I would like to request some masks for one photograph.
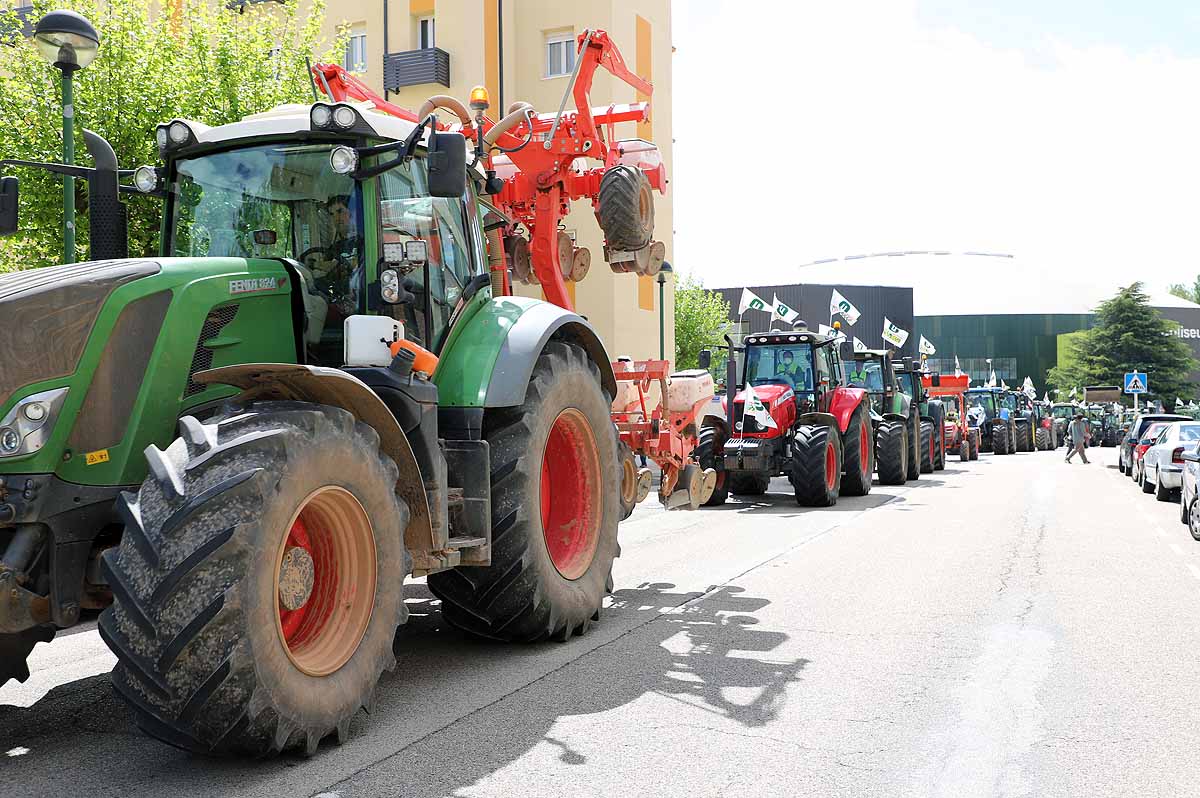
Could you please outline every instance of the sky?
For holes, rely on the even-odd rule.
[[[796,0],[673,0],[673,130],[674,267],[711,287],[805,281],[800,263],[861,253],[913,250],[1008,252],[1030,280],[1053,271],[1061,282],[1116,287],[1141,279],[1157,292],[1173,282],[1192,283],[1200,264],[1200,4],[1154,0]]]

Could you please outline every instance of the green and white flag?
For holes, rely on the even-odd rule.
[[[922,354],[931,356],[936,354],[936,349],[932,343],[921,334],[919,344],[919,352]]]
[[[835,339],[836,344],[839,345],[846,340],[846,335],[838,329],[824,324],[819,324],[818,332],[821,335],[829,336]]]
[[[956,354],[954,358],[955,366],[955,377],[961,377],[962,373],[958,356]]]
[[[853,337],[852,341],[853,351],[856,352],[864,352],[868,351],[868,347],[860,340],[856,337]]]
[[[754,419],[760,425],[764,427],[778,428],[768,409],[757,395],[751,384],[747,381],[744,400],[744,410],[743,417],[748,415]]]
[[[902,329],[894,324],[886,317],[884,316],[882,336],[883,340],[898,347],[903,347],[909,336],[909,332]]]
[[[750,309],[766,311],[767,307],[765,301],[752,292],[747,288],[743,288],[738,314],[740,316]]]
[[[799,317],[799,312],[779,300],[777,295],[773,294],[772,316],[771,320],[773,321],[777,318],[782,320],[789,324]]]
[[[840,314],[847,322],[850,326],[854,325],[860,316],[860,312],[843,296],[835,289],[832,294],[830,302],[830,317]]]

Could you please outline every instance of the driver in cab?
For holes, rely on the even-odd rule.
[[[793,352],[789,350],[783,350],[780,361],[776,367],[776,376],[782,376],[791,384],[794,389],[802,391],[811,390],[810,370],[803,364],[796,362]]]

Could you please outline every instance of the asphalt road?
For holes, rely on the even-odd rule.
[[[35,651],[31,681],[0,688],[0,785],[10,795],[233,796],[729,796],[1180,796],[1200,793],[1200,692],[1194,679],[1200,635],[1200,547],[1178,521],[1178,505],[1158,503],[1118,474],[1112,450],[1092,450],[1093,465],[1065,465],[1061,452],[982,457],[898,489],[881,488],[826,511],[800,510],[779,479],[765,500],[691,513],[666,513],[646,505],[624,526],[612,605],[589,635],[561,645],[497,646],[473,642],[445,627],[422,584],[409,587],[413,618],[396,643],[400,666],[382,682],[372,716],[360,715],[347,745],[324,744],[316,756],[236,763],[190,756],[138,735],[107,684],[111,658],[93,630],[85,627]]]

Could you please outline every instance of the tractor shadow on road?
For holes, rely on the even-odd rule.
[[[809,659],[784,657],[779,650],[789,635],[761,628],[755,614],[770,602],[729,584],[702,593],[677,591],[672,584],[648,583],[615,592],[592,633],[569,642],[510,646],[473,639],[443,623],[438,603],[421,582],[405,586],[411,619],[396,637],[397,668],[380,681],[372,714],[355,716],[350,742],[340,748],[328,737],[311,760],[293,754],[266,761],[222,760],[179,752],[139,733],[104,674],[61,685],[30,707],[0,707],[0,752],[21,750],[3,760],[5,784],[22,784],[22,795],[65,795],[85,791],[99,795],[273,795],[283,789],[293,795],[298,777],[310,793],[328,789],[377,794],[359,779],[383,779],[389,795],[445,795],[474,784],[529,755],[551,754],[558,768],[582,765],[611,741],[594,740],[571,730],[597,721],[557,721],[613,711],[639,701],[675,701],[680,707],[671,717],[705,718],[704,723],[731,722],[746,728],[761,728],[776,718],[784,705],[789,684],[799,681]],[[64,771],[57,752],[76,751],[84,756]],[[454,767],[447,767],[446,751],[454,751]]]

